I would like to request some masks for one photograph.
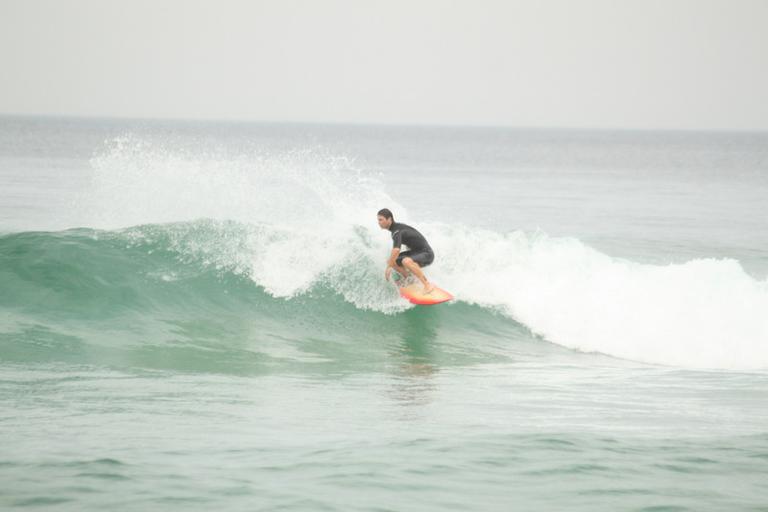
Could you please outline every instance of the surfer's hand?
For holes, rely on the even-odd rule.
[[[393,268],[388,266],[385,270],[385,278],[388,282],[390,279],[391,273]]]

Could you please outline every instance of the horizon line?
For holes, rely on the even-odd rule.
[[[454,123],[351,121],[310,121],[249,119],[245,118],[189,117],[152,117],[111,115],[53,114],[0,112],[0,117],[26,119],[36,119],[98,121],[157,122],[225,124],[297,125],[324,126],[375,127],[410,128],[425,128],[448,129],[454,128],[475,129],[502,129],[522,131],[571,131],[594,132],[638,132],[736,134],[768,134],[768,129],[756,130],[729,128],[665,128],[631,127],[581,126],[557,126],[468,123],[464,124]]]

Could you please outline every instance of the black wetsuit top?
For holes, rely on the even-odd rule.
[[[393,248],[401,248],[402,245],[406,245],[409,250],[400,253],[396,261],[397,265],[402,266],[402,258],[410,257],[422,267],[431,264],[434,259],[434,254],[432,249],[422,234],[414,228],[402,223],[393,222],[389,229],[392,233]]]

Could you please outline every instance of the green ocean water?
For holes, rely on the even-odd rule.
[[[0,340],[0,508],[11,510],[585,510],[768,510],[768,293],[760,198],[766,190],[766,154],[759,136],[533,133],[480,130],[199,125],[139,125],[116,122],[5,119],[0,134]],[[387,205],[424,231],[438,255],[428,274],[456,295],[457,301],[431,308],[408,306],[382,276],[389,238],[375,226],[375,210]],[[419,186],[433,194],[435,207],[418,203]],[[467,184],[468,175],[480,183],[474,192]],[[608,206],[615,212],[597,223]]]
[[[479,351],[462,342],[479,328],[488,338],[517,337],[529,344],[536,342],[528,329],[510,319],[477,306],[458,303],[449,308],[412,309],[396,314],[362,310],[338,297],[329,284],[321,282],[300,297],[289,299],[272,297],[235,267],[212,264],[205,254],[186,255],[173,248],[172,238],[180,234],[189,244],[201,237],[214,240],[215,247],[221,247],[219,237],[234,239],[245,229],[237,225],[203,222],[165,226],[147,226],[112,233],[81,229],[52,233],[21,233],[0,237],[4,290],[0,297],[7,330],[2,335],[4,361],[22,363],[53,362],[108,364],[119,370],[137,367],[174,371],[258,375],[291,371],[314,374],[343,373],[381,369],[391,353],[406,351],[411,340],[417,353],[439,337],[444,340],[444,354],[434,354],[443,365],[503,361],[506,350],[494,343]],[[384,288],[385,296],[394,303],[401,302],[394,287]]]

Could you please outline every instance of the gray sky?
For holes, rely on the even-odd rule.
[[[496,125],[592,128],[626,128],[768,130],[768,0],[714,0],[344,1],[47,0],[0,0],[0,112],[14,114],[235,119],[282,121]]]

